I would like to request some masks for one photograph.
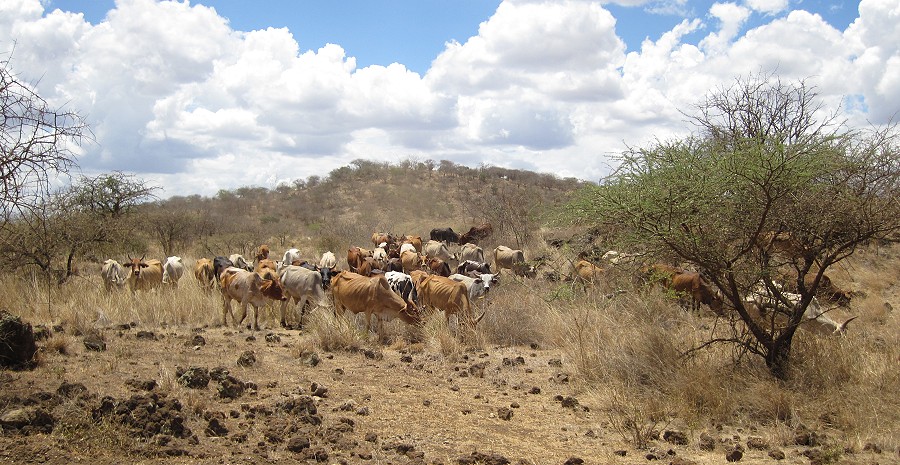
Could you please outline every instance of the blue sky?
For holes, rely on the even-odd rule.
[[[470,166],[489,164],[596,180],[609,173],[623,148],[689,132],[683,113],[707,93],[753,73],[774,73],[783,80],[804,80],[815,86],[825,107],[839,112],[851,125],[886,124],[900,112],[900,4],[895,0],[865,0],[841,3],[806,0],[617,0],[617,4],[584,0],[406,1],[298,2],[294,1],[44,0],[0,0],[0,53],[15,52],[10,66],[52,103],[84,113],[97,140],[80,148],[78,163],[85,175],[124,170],[163,187],[163,195],[214,194],[220,189],[254,186],[270,187],[313,175],[321,176],[356,159],[444,159]]]

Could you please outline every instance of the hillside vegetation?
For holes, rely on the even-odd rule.
[[[576,456],[588,463],[644,463],[650,455],[668,462],[673,456],[704,464],[720,463],[740,449],[746,463],[773,463],[786,457],[790,463],[900,463],[900,390],[898,308],[900,304],[900,247],[872,243],[829,272],[835,284],[854,293],[851,306],[829,313],[838,320],[856,316],[844,338],[799,331],[790,379],[774,380],[761,361],[725,345],[692,352],[703,341],[726,336],[722,320],[703,306],[698,314],[680,306],[678,296],[636,280],[641,263],[609,265],[602,281],[587,286],[566,280],[578,253],[608,248],[602,232],[551,223],[583,182],[523,171],[489,167],[473,169],[449,163],[405,162],[398,165],[359,161],[321,178],[313,177],[273,189],[247,188],[221,192],[214,197],[177,197],[141,206],[138,212],[146,225],[124,250],[96,249],[80,266],[79,274],[58,287],[22,271],[0,276],[0,298],[13,314],[48,329],[34,370],[1,376],[0,416],[38,406],[56,421],[49,431],[22,432],[3,425],[1,459],[66,463],[90,456],[105,464],[136,460],[217,463],[225,453],[237,460],[291,463],[297,460],[357,463],[504,463],[559,463]],[[499,243],[523,249],[528,260],[541,265],[537,280],[502,275],[501,286],[476,304],[487,311],[474,339],[465,341],[436,314],[418,328],[391,321],[382,337],[366,334],[357,323],[334,317],[328,309],[312,309],[303,331],[279,328],[276,307],[261,314],[262,333],[222,326],[222,298],[200,290],[188,272],[178,287],[137,295],[101,292],[98,263],[107,257],[181,255],[190,266],[197,258],[251,252],[260,244],[270,244],[274,256],[293,246],[310,259],[329,249],[340,255],[350,244],[368,247],[374,230],[427,236],[431,228],[449,226],[460,232],[483,222],[492,222],[496,233],[482,245],[486,251]],[[153,394],[179,400],[180,415],[195,434],[135,433],[135,424],[103,415],[102,396],[122,406],[150,380]],[[190,388],[180,383],[188,366],[212,369],[221,366],[255,387],[233,403],[213,387]],[[299,416],[285,402],[312,399],[320,410]],[[108,349],[96,353],[83,346],[87,338],[103,339]],[[64,397],[60,393],[80,383],[90,395]],[[249,351],[256,357],[251,365],[234,364]]]

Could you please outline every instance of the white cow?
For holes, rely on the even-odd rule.
[[[328,268],[333,270],[337,264],[337,260],[335,255],[332,251],[328,251],[323,254],[319,263],[319,268]]]
[[[233,254],[229,256],[229,259],[235,267],[243,269],[249,271],[254,271],[252,263],[248,262],[242,255],[238,254]]]
[[[282,327],[286,327],[286,310],[290,300],[299,308],[298,326],[302,327],[302,323],[306,302],[310,301],[318,307],[327,307],[327,302],[323,286],[323,277],[319,271],[311,270],[301,266],[288,265],[281,268],[278,273],[283,287],[286,300],[282,302],[280,312],[280,322]]]
[[[480,297],[486,296],[492,286],[495,287],[499,286],[499,276],[492,274],[481,274],[474,276],[470,276],[459,274],[454,274],[449,278],[462,283],[466,286],[469,298],[471,302],[475,302],[476,299]]]
[[[391,289],[405,301],[419,302],[415,286],[410,275],[402,272],[394,271],[387,271],[384,275]]]
[[[502,245],[494,248],[494,271],[499,275],[503,269],[511,269],[516,275],[531,278],[536,277],[536,271],[534,267],[525,262],[524,254],[522,250],[515,250]]]
[[[845,334],[848,323],[857,317],[851,318],[842,323],[838,323],[826,314],[829,310],[822,307],[817,298],[814,296],[804,312],[803,319],[798,327],[825,334]],[[760,282],[751,290],[751,294],[745,297],[745,303],[754,304],[760,309],[770,309],[776,306],[776,298],[769,292],[764,283]],[[796,305],[803,299],[801,294],[787,292],[782,290],[781,286],[775,283],[776,288],[792,305]]]
[[[485,262],[483,249],[475,244],[471,243],[465,243],[460,249],[460,255],[459,260],[460,262],[471,261],[482,263]]]
[[[400,255],[401,255],[406,251],[418,252],[413,244],[407,242],[407,243],[402,244],[400,248]]]
[[[114,289],[119,290],[124,288],[127,276],[126,269],[114,259],[107,259],[103,264],[101,271],[101,276],[105,291],[109,292]]]
[[[163,266],[163,284],[167,284],[173,287],[177,287],[178,283],[184,272],[184,266],[181,257],[175,256],[169,256]]]
[[[451,260],[455,260],[456,257],[452,254],[447,246],[444,242],[432,240],[430,240],[424,244],[424,252],[427,258],[437,258],[445,262],[449,262]]]

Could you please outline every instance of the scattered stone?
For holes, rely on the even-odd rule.
[[[40,341],[45,340],[49,338],[51,334],[50,328],[45,325],[39,325],[34,325],[33,329],[34,341]]]
[[[536,386],[534,386],[529,390],[529,394],[540,394],[541,392],[541,388]]]
[[[294,437],[289,439],[286,445],[286,450],[296,453],[302,452],[304,450],[310,448],[310,441],[308,437]]]
[[[87,350],[100,352],[106,350],[107,346],[101,334],[97,331],[92,331],[85,335],[83,341],[84,346]]]
[[[507,407],[500,407],[497,411],[497,415],[501,420],[510,421],[513,415],[513,410]]]
[[[309,367],[314,367],[319,365],[322,360],[317,353],[313,352],[309,352],[300,356],[300,363],[301,363]]]
[[[227,378],[229,374],[229,370],[223,367],[217,367],[210,370],[209,373],[210,378],[215,381],[220,382]]]
[[[560,367],[562,366],[562,361],[559,359],[551,359],[547,362],[549,366]]]
[[[328,397],[327,392],[328,394],[328,388],[315,382],[311,384],[310,391],[312,395],[317,397],[324,398]]]
[[[252,335],[248,336],[245,339],[246,342],[252,342],[256,341],[256,337]]]
[[[456,459],[456,463],[459,465],[506,465],[510,463],[509,459],[499,454],[493,453],[488,454],[475,451],[468,456],[463,456]]]
[[[778,449],[773,449],[768,452],[768,456],[776,460],[784,460],[785,458],[785,454],[782,450]]]
[[[13,315],[4,310],[0,310],[0,366],[16,369],[27,369],[35,366],[34,357],[37,350],[33,328],[29,323],[22,322],[21,318]]]
[[[366,416],[370,414],[369,408],[366,406],[364,406],[357,409],[356,414],[362,416]]]
[[[42,433],[47,435],[52,431],[56,421],[52,415],[43,409],[38,407],[24,407],[22,408],[10,410],[0,415],[0,431],[7,430],[18,430],[19,433],[26,435]]]
[[[383,359],[383,354],[380,350],[370,349],[372,348],[367,348],[362,350],[363,353],[366,358],[375,360],[379,360]]]
[[[584,464],[584,460],[578,457],[570,457],[565,461],[563,465],[582,465]]]
[[[877,454],[881,454],[883,451],[881,447],[878,444],[870,442],[868,442],[864,445],[863,450],[866,451],[872,452]]]
[[[468,372],[473,376],[479,378],[484,378],[484,374],[487,366],[487,362],[477,363],[472,365],[468,368]]]
[[[618,450],[614,451],[614,454],[618,456],[622,456],[623,457],[627,455],[627,450]]]
[[[688,445],[688,439],[687,434],[682,431],[672,430],[666,430],[663,434],[663,439],[667,442],[678,445]]]
[[[675,457],[670,463],[670,465],[697,465],[697,461],[689,459],[682,457]]]
[[[273,333],[269,333],[265,335],[265,341],[269,343],[280,343],[282,338],[278,335]]]
[[[257,363],[257,359],[254,351],[248,350],[242,353],[239,357],[237,361],[237,365],[243,367],[250,367]]]
[[[728,449],[725,454],[725,457],[728,462],[736,462],[741,460],[743,456],[743,448],[738,444],[733,447]]]
[[[207,426],[205,430],[205,434],[209,437],[226,437],[229,431],[222,423],[219,418],[209,418]]]
[[[551,379],[553,381],[560,384],[565,384],[569,382],[569,375],[565,373],[559,372],[554,375]]]
[[[406,363],[412,363],[413,359],[411,355],[407,354],[401,356],[400,361]]]
[[[524,357],[520,356],[518,356],[514,358],[510,358],[504,357],[502,360],[502,364],[505,366],[513,366],[524,365],[525,361]]]
[[[714,437],[706,432],[702,432],[699,437],[699,449],[706,451],[713,451],[716,446],[716,441]]]
[[[208,369],[201,367],[190,367],[181,374],[180,375],[176,369],[177,381],[179,384],[188,388],[197,389],[207,388],[211,378]]]
[[[766,450],[769,448],[769,444],[762,437],[749,437],[746,442],[747,448],[751,450]]]
[[[145,391],[151,391],[156,388],[158,384],[157,384],[156,380],[144,380],[130,379],[125,382],[126,385],[136,390]]]
[[[378,441],[378,437],[376,433],[372,432],[370,432],[365,435],[365,441],[369,442],[373,442],[373,443]]]
[[[60,396],[68,398],[75,398],[84,394],[88,392],[87,388],[81,383],[73,383],[63,382],[57,389],[56,393]]]
[[[246,388],[246,384],[229,375],[228,375],[220,381],[217,390],[219,397],[225,399],[236,399],[242,396]]]
[[[156,340],[158,339],[156,335],[151,331],[141,330],[136,333],[136,338],[139,339],[152,340]]]

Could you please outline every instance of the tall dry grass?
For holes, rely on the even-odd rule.
[[[610,424],[619,423],[637,441],[641,432],[675,421],[695,433],[716,425],[756,428],[776,443],[790,440],[792,430],[800,425],[824,431],[843,446],[858,449],[870,441],[890,450],[900,446],[900,369],[900,340],[897,310],[900,304],[900,247],[863,251],[831,274],[837,285],[857,291],[850,309],[841,312],[840,317],[857,316],[846,337],[826,337],[801,330],[796,335],[790,381],[776,381],[757,357],[742,355],[729,346],[715,345],[686,357],[686,351],[723,332],[725,325],[706,309],[698,315],[685,310],[663,292],[635,285],[629,271],[610,272],[605,283],[584,287],[562,281],[528,280],[505,273],[487,299],[476,303],[476,314],[486,311],[475,337],[460,337],[439,313],[430,315],[420,327],[411,327],[398,321],[387,322],[381,335],[364,332],[361,320],[335,316],[325,308],[308,313],[300,352],[357,350],[368,347],[419,348],[454,362],[471,347],[531,346],[560,351],[575,388],[594,398],[609,415]],[[97,275],[84,275],[59,288],[40,280],[6,275],[0,277],[0,300],[13,313],[34,324],[63,325],[67,334],[52,339],[51,350],[64,351],[74,335],[118,324],[135,323],[144,328],[217,326],[222,323],[222,300],[219,294],[200,291],[190,274],[183,277],[178,290],[162,289],[133,296],[127,292],[104,294]],[[278,328],[277,312],[268,309],[259,319],[264,328]]]

